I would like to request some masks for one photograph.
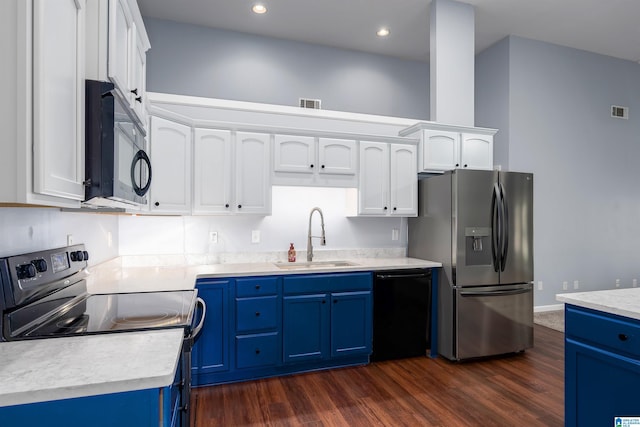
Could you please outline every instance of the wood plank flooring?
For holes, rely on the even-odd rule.
[[[214,426],[481,426],[562,426],[564,417],[564,351],[563,334],[548,328],[534,325],[535,348],[518,355],[464,363],[452,363],[441,357],[434,359],[424,357],[372,363],[366,366],[338,369],[194,389],[192,397],[192,425],[197,427]]]

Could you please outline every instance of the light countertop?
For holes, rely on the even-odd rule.
[[[0,407],[85,396],[164,387],[172,384],[181,350],[183,332],[180,328],[153,331],[97,335],[77,337],[30,340],[0,343]]]
[[[179,329],[162,330],[8,342],[0,342],[0,407],[45,401],[169,386],[173,380],[181,349],[183,331]],[[90,293],[144,292],[193,289],[197,278],[207,278],[339,272],[376,271],[391,269],[426,268],[441,267],[440,263],[403,257],[364,258],[340,259],[354,264],[349,266],[315,266],[298,269],[281,269],[273,262],[255,262],[195,265],[135,266],[124,266],[119,258],[88,268],[87,288]]]
[[[557,294],[556,299],[561,302],[600,311],[607,313],[614,314],[630,318],[640,320],[640,288],[627,288],[623,289],[617,289],[575,293]]]

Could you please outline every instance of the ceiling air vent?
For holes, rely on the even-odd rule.
[[[624,107],[612,105],[611,108],[611,116],[615,118],[629,119],[628,118],[628,107]]]
[[[318,99],[299,98],[299,105],[301,108],[320,109],[321,109],[321,101],[322,100]]]

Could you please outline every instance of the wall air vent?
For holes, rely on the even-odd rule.
[[[611,116],[615,118],[617,118],[628,119],[628,115],[629,111],[628,107],[625,107],[612,105],[611,108]]]
[[[321,101],[322,100],[318,99],[299,98],[299,105],[301,108],[320,109],[321,109]]]

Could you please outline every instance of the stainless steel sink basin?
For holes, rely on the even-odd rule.
[[[353,266],[357,266],[358,264],[346,261],[315,261],[310,262],[306,262],[284,263],[274,263],[275,266],[281,269],[286,270],[304,269],[323,268],[346,267]]]

